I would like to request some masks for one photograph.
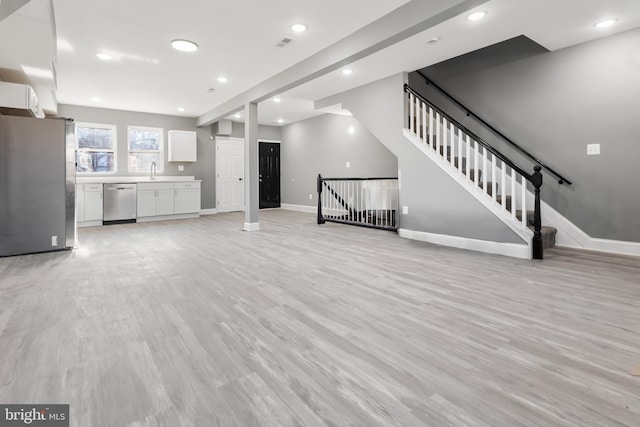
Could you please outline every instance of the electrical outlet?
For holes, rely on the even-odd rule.
[[[184,165],[179,165],[178,167],[178,171],[182,172],[183,170],[184,172]]]
[[[402,209],[402,213],[406,215],[406,213],[407,215],[409,211],[408,206],[403,206]]]
[[[313,194],[309,194],[309,200],[312,200],[313,198]]]
[[[58,246],[58,236],[51,236],[51,246],[53,247]]]
[[[600,153],[600,144],[588,144],[587,147],[587,155],[599,155]]]
[[[348,160],[346,163],[346,168],[350,168],[350,163]]]

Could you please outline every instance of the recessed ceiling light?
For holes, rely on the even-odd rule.
[[[603,29],[608,28],[615,24],[618,21],[615,19],[607,19],[597,22],[595,25],[595,27],[599,29]]]
[[[112,59],[113,58],[111,55],[104,53],[96,53],[96,57],[100,58],[99,59],[107,61]]]
[[[237,119],[241,118],[241,114],[236,114],[233,116]]]
[[[301,33],[307,30],[307,26],[303,24],[295,24],[290,27],[292,31],[293,31],[297,33]]]
[[[277,97],[275,98],[273,98],[273,102],[278,103],[282,102],[281,101],[281,99]]]
[[[92,97],[92,101],[95,102],[99,102],[102,100],[98,97]]]
[[[180,112],[184,112],[185,110],[185,108],[183,107],[178,107],[178,111]]]
[[[347,76],[352,74],[353,72],[353,70],[351,69],[343,69],[342,72],[343,75]]]
[[[474,12],[468,15],[467,18],[470,21],[477,21],[483,19],[489,13],[485,11],[476,11],[478,12]]]
[[[191,41],[182,39],[176,39],[172,41],[171,42],[171,46],[175,49],[180,51],[189,52],[193,52],[197,50],[198,50],[198,45],[195,43]]]
[[[221,83],[225,83],[229,80],[226,77],[222,76],[221,76],[217,78],[217,81]]]
[[[348,129],[348,133],[350,134],[354,134],[355,132],[355,128],[354,126],[350,126]]]
[[[278,118],[277,123],[284,123],[284,120],[283,119],[279,119]]]

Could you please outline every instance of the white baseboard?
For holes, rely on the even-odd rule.
[[[243,229],[245,231],[259,231],[260,229],[260,224],[258,223],[246,223],[245,221]]]
[[[281,204],[281,209],[296,211],[310,213],[317,213],[317,206],[300,205],[290,204]]]
[[[398,233],[400,237],[451,247],[476,251],[506,256],[522,259],[532,259],[530,246],[526,244],[503,243],[466,238],[461,237],[423,232],[404,229],[399,229]]]
[[[190,214],[183,214],[165,215],[161,216],[141,217],[137,218],[135,222],[142,223],[169,220],[190,219],[199,218],[199,213],[194,213]]]
[[[102,226],[103,224],[102,220],[97,220],[99,221],[91,221],[77,222],[77,226],[78,228],[89,227],[98,226]]]
[[[200,214],[201,215],[209,215],[218,214],[217,209],[201,209]]]
[[[556,241],[556,246],[590,250],[625,255],[640,256],[640,243],[635,242],[594,238],[590,236],[560,213],[545,202],[541,200],[541,209],[542,223],[557,228]]]

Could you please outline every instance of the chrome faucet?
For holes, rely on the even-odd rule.
[[[150,180],[154,180],[156,179],[157,167],[155,160],[151,165],[150,178]]]

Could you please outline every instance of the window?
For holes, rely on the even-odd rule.
[[[76,123],[76,171],[79,173],[116,173],[117,126],[113,125],[82,123]]]
[[[150,172],[152,163],[155,161],[157,172],[162,172],[163,166],[163,128],[153,128],[133,126],[128,126],[128,149],[129,153],[128,160],[128,168],[129,172]]]

